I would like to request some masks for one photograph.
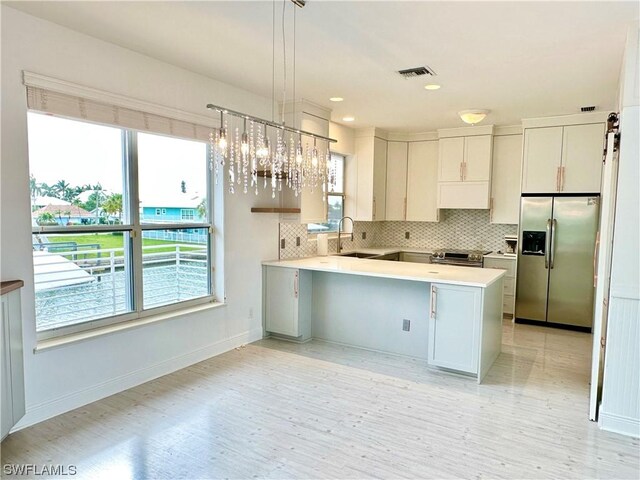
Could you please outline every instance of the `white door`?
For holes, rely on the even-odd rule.
[[[491,187],[492,193],[490,219],[491,223],[502,224],[519,224],[520,185],[517,179],[521,178],[522,135],[507,135],[505,136],[495,136],[493,140],[493,153]]]
[[[405,220],[406,214],[407,174],[407,161],[408,147],[407,142],[394,142],[388,142],[387,157],[386,182],[386,212],[385,219],[388,221],[393,220],[400,221]]]
[[[0,388],[0,405],[1,409],[0,416],[0,439],[4,438],[13,426],[13,416],[11,382],[9,331],[8,296],[6,295],[1,297],[0,312]]]
[[[431,311],[429,317],[429,364],[475,374],[478,374],[479,333],[481,310],[481,289],[477,287],[470,287],[433,283],[431,287]]]
[[[407,208],[406,221],[420,221],[435,222],[439,221],[437,203],[438,167],[438,141],[409,142],[408,155],[407,190]]]
[[[594,311],[593,331],[592,366],[590,394],[590,400],[589,419],[597,421],[598,408],[601,397],[604,361],[604,341],[606,337],[606,328],[608,313],[611,259],[613,244],[613,236],[617,187],[618,165],[617,152],[613,153],[614,133],[609,133],[607,140],[607,154],[603,171],[600,217],[599,238],[597,248],[596,267]]]
[[[387,160],[387,141],[376,137],[374,138],[373,167],[373,220],[380,221],[385,220],[386,206],[386,182]]]
[[[439,153],[438,180],[441,182],[458,181],[462,181],[462,171],[464,159],[465,140],[464,137],[455,137],[451,138],[443,138],[439,139]]]
[[[602,154],[604,146],[605,130],[604,124],[573,125],[564,127],[563,140],[561,191],[565,193],[595,193],[600,192],[602,169]]]
[[[563,143],[563,127],[525,128],[524,139],[522,193],[554,193],[559,191],[560,172]]]
[[[268,332],[297,337],[299,336],[298,321],[299,272],[297,269],[293,269],[280,267],[266,267],[266,289],[265,328]]]
[[[463,173],[463,181],[489,181],[491,173],[492,135],[480,135],[476,136],[465,137],[465,149]]]

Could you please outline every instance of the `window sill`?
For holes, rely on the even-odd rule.
[[[67,335],[38,341],[34,349],[34,353],[38,353],[70,344],[118,332],[127,330],[189,314],[219,308],[227,305],[225,303],[219,302],[215,302],[172,311],[123,322]]]
[[[308,233],[308,241],[311,242],[316,242],[317,240],[317,235],[320,233],[327,233],[328,235],[328,240],[333,240],[337,239],[338,235],[337,232],[319,232],[317,233]],[[340,238],[350,238],[351,234],[350,232],[341,232]]]

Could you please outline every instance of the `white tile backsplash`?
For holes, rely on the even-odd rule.
[[[488,210],[440,210],[440,222],[355,222],[353,243],[349,238],[342,238],[343,248],[347,250],[377,246],[391,246],[427,249],[448,248],[475,249],[495,251],[504,249],[504,235],[517,234],[517,225],[490,224]],[[280,223],[280,241],[284,240],[286,248],[280,248],[280,259],[296,258],[316,255],[317,247],[314,235],[307,235],[307,224]],[[329,254],[336,252],[336,239],[329,239]],[[296,237],[300,237],[300,246],[296,246]],[[362,238],[362,232],[366,232],[366,239]],[[409,240],[405,237],[409,231]]]

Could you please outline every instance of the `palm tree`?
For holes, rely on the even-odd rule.
[[[64,180],[60,180],[51,187],[54,193],[56,198],[67,200],[70,195],[70,184]]]
[[[106,213],[110,215],[117,214],[120,222],[123,208],[122,198],[122,194],[114,193],[108,197],[102,205],[103,209]]]
[[[30,186],[30,190],[32,203],[32,211],[36,210],[35,209],[35,205],[34,205],[38,196],[43,194],[42,193],[42,185],[37,182],[35,176],[31,174],[29,182]]]

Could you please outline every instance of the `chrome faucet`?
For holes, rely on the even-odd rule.
[[[341,242],[341,232],[342,224],[343,220],[347,219],[351,220],[352,226],[351,239],[352,243],[354,239],[354,232],[353,234],[354,226],[354,222],[352,218],[348,216],[343,216],[340,220],[338,224],[338,230],[337,247],[337,251],[338,255],[340,253],[342,249]]]

